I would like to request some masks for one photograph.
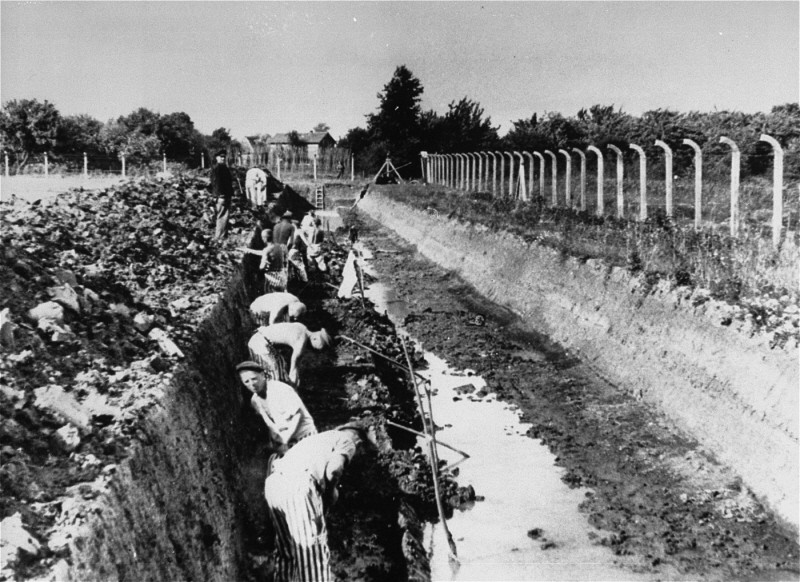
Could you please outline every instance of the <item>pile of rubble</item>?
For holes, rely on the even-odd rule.
[[[180,346],[191,342],[197,325],[216,303],[238,260],[233,240],[220,244],[213,242],[212,203],[203,178],[182,176],[147,182],[131,182],[93,193],[74,189],[47,206],[39,204],[1,207],[0,296],[4,297],[0,317],[0,417],[0,473],[3,544],[2,576],[32,576],[58,563],[67,553],[66,542],[51,538],[60,520],[77,518],[68,511],[74,500],[96,495],[87,484],[110,477],[136,431],[138,421],[157,401],[174,364],[184,356]],[[242,207],[233,207],[232,228],[247,226],[250,217]]]

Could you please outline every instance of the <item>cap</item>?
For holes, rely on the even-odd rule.
[[[288,210],[282,214],[282,218],[292,218],[293,216],[292,212]]]
[[[224,157],[227,155],[227,151],[223,149],[218,151],[214,154],[214,157],[220,157],[220,156]]]
[[[243,361],[236,366],[236,371],[239,372],[247,370],[250,370],[264,372],[264,368],[256,362],[252,361]]]

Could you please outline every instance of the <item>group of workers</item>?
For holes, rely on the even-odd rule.
[[[338,497],[338,485],[344,470],[356,454],[375,447],[374,431],[364,420],[348,423],[332,430],[318,432],[314,419],[297,391],[301,384],[298,364],[309,346],[319,351],[330,345],[332,339],[325,329],[311,331],[297,319],[306,314],[307,309],[297,296],[285,291],[272,291],[256,298],[250,305],[250,313],[259,326],[248,342],[248,348],[251,359],[240,363],[236,368],[240,381],[251,394],[250,403],[254,411],[265,423],[269,436],[264,493],[275,536],[275,580],[279,582],[323,582],[331,579],[330,561],[325,514]],[[287,360],[280,351],[284,349],[291,352]]]
[[[250,359],[237,364],[236,371],[242,384],[251,393],[250,405],[266,426],[268,434],[266,472],[264,493],[275,536],[275,581],[280,582],[326,582],[331,580],[330,561],[325,513],[337,499],[339,482],[346,467],[357,454],[375,447],[375,432],[366,421],[356,421],[319,433],[313,418],[297,391],[301,384],[298,363],[309,347],[320,351],[331,344],[331,338],[325,329],[311,331],[299,320],[308,310],[297,296],[287,291],[290,283],[308,283],[309,268],[323,273],[327,268],[322,248],[324,237],[320,219],[311,212],[297,222],[291,212],[268,205],[261,211],[266,202],[266,174],[250,170],[247,176],[247,195],[252,207],[261,213],[250,239],[243,264],[251,293],[259,296],[250,304],[250,312],[258,326],[248,343]],[[233,189],[232,175],[225,164],[226,151],[216,152],[209,188],[215,198],[216,240],[226,237]]]

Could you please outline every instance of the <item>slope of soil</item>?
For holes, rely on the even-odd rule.
[[[189,175],[122,185],[92,193],[77,190],[58,197],[52,204],[2,206],[2,305],[3,313],[0,392],[1,516],[4,522],[2,579],[111,580],[170,579],[260,579],[270,572],[271,533],[263,509],[263,427],[249,408],[232,370],[246,355],[246,342],[255,327],[246,310],[255,293],[240,275],[241,254],[234,249],[246,241],[253,215],[237,199],[233,207],[230,237],[222,244],[211,242],[212,222],[205,178]],[[311,355],[304,363],[302,393],[322,430],[354,417],[369,416],[381,434],[382,453],[352,473],[332,518],[333,568],[340,579],[427,579],[426,560],[420,545],[418,515],[433,516],[432,483],[423,457],[406,434],[386,431],[385,418],[419,428],[411,391],[402,373],[342,341],[332,352]],[[325,243],[332,260],[328,275],[316,274],[311,286],[293,289],[309,304],[306,325],[345,334],[397,358],[401,351],[391,323],[357,301],[334,299],[346,251],[331,238]],[[445,474],[441,483],[455,503],[466,494]],[[32,319],[29,309],[47,309],[50,318]]]
[[[782,526],[752,495],[734,474],[701,450],[696,442],[675,430],[669,421],[632,395],[627,394],[598,378],[591,368],[553,342],[525,328],[513,313],[493,305],[454,275],[437,267],[414,252],[414,248],[360,214],[350,223],[375,251],[374,265],[411,309],[403,325],[429,350],[435,352],[457,368],[475,370],[499,396],[522,407],[524,420],[533,424],[530,434],[543,440],[566,470],[566,482],[592,488],[582,507],[591,523],[612,535],[598,535],[596,542],[610,547],[617,554],[637,557],[643,571],[654,571],[668,578],[728,580],[800,579],[800,549],[793,533]]]

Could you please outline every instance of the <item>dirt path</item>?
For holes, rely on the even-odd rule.
[[[564,480],[572,485],[588,487],[593,491],[580,506],[590,524],[602,530],[595,541],[616,554],[635,560],[639,572],[651,572],[668,579],[765,580],[800,579],[797,542],[745,489],[738,478],[699,449],[693,441],[675,432],[668,421],[637,400],[599,378],[592,368],[524,326],[515,315],[486,301],[456,277],[421,258],[412,248],[362,215],[354,220],[360,235],[376,252],[372,265],[410,309],[403,326],[427,348],[458,368],[474,369],[500,397],[521,407],[526,422],[533,423],[528,435],[542,440],[566,470]]]

